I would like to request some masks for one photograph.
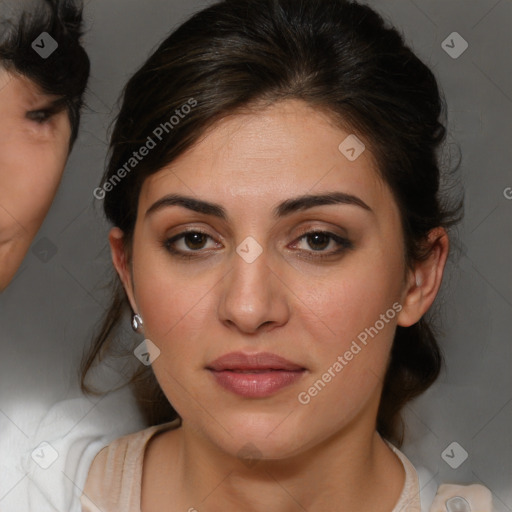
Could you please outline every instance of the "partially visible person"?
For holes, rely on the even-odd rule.
[[[11,282],[52,204],[68,158],[78,134],[81,109],[90,71],[89,58],[81,43],[82,29],[82,4],[68,0],[0,0],[0,293]],[[3,357],[0,361],[0,512],[55,511],[71,512],[80,508],[78,498],[90,464],[96,453],[113,438],[143,426],[135,405],[130,407],[131,392],[125,388],[111,393],[95,406],[88,398],[82,397],[56,402],[42,415],[39,405],[43,396],[45,403],[56,391],[43,385],[33,390],[26,390],[26,374],[31,364],[21,367],[18,361]],[[5,338],[5,330],[1,345],[8,343],[23,347],[22,341]],[[9,391],[14,389],[17,397],[15,404]],[[47,371],[63,371],[57,367]]]
[[[26,2],[0,0],[0,291],[5,289],[18,269],[49,209],[55,195],[70,152],[77,137],[83,95],[86,88],[90,65],[88,56],[80,43],[81,10],[71,1],[42,0]]]

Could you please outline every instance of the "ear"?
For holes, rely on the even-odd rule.
[[[423,261],[417,262],[413,270],[409,271],[405,288],[401,303],[403,307],[397,318],[397,324],[403,327],[408,327],[418,322],[431,306],[436,296],[441,285],[444,270],[449,250],[449,240],[445,229],[439,227],[430,231],[428,235],[427,243],[430,248],[429,256]]]
[[[110,230],[109,239],[113,264],[121,280],[133,311],[137,313],[138,311],[134,295],[133,285],[130,266],[124,243],[124,233],[120,228],[115,227]]]

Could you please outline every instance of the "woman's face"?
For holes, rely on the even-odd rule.
[[[374,431],[380,393],[396,324],[415,323],[398,312],[411,284],[404,263],[404,248],[398,208],[388,187],[378,177],[368,149],[352,162],[350,146],[344,155],[338,147],[350,134],[330,124],[327,118],[300,101],[285,101],[257,113],[229,117],[218,123],[196,146],[169,166],[146,179],[141,190],[133,242],[131,274],[120,266],[118,229],[111,232],[114,260],[123,277],[133,308],[144,320],[144,335],[161,351],[152,366],[163,390],[188,427],[233,456],[250,446],[265,457],[280,458],[300,453],[358,424],[368,432]],[[236,357],[215,365],[217,358],[234,352],[255,358]],[[264,357],[257,354],[273,354],[287,360],[289,365]],[[339,194],[340,202],[324,200],[327,194]],[[204,233],[181,236],[186,231]]]
[[[7,286],[20,264],[51,205],[63,172],[68,154],[71,129],[69,120],[66,110],[54,102],[59,98],[42,94],[34,84],[26,78],[11,74],[0,67],[0,291]]]

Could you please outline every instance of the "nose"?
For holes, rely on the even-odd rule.
[[[245,334],[253,334],[259,331],[267,331],[284,324],[288,321],[290,310],[288,301],[290,292],[278,270],[269,266],[269,259],[265,250],[255,259],[244,257],[243,251],[238,254],[234,254],[234,261],[232,269],[221,282],[222,291],[218,311],[219,319],[228,327],[237,329]]]

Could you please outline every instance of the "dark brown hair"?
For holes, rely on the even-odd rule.
[[[82,34],[82,3],[74,0],[38,0],[29,4],[15,0],[2,0],[2,10],[0,17],[0,66],[11,72],[19,73],[32,81],[44,94],[62,96],[71,123],[70,150],[78,135],[81,109],[90,71],[90,60],[80,41]],[[46,60],[42,58],[32,49],[32,43],[45,31],[57,41],[58,47]]]
[[[123,230],[129,254],[137,211],[138,197],[143,181],[185,152],[216,122],[243,109],[256,109],[285,99],[300,99],[315,109],[327,113],[336,124],[363,138],[378,164],[379,172],[392,191],[400,210],[406,250],[403,258],[409,267],[429,254],[424,242],[430,230],[437,227],[447,228],[459,220],[462,204],[460,199],[453,208],[444,205],[440,197],[440,172],[437,152],[445,138],[444,105],[434,74],[407,46],[400,34],[369,7],[348,0],[226,0],[215,4],[196,14],[167,38],[127,83],[121,108],[112,134],[108,167],[103,177],[102,186],[110,180],[161,123],[192,98],[198,105],[175,126],[143,160],[104,196],[104,210],[108,220]],[[435,381],[441,368],[442,358],[431,324],[424,318],[413,326],[397,328],[378,413],[377,428],[383,437],[400,444],[403,436],[400,412],[405,403],[422,393]],[[111,349],[115,343],[116,327],[129,307],[123,288],[116,278],[112,305],[105,315],[104,322],[82,364],[82,390],[90,390],[84,379],[100,354]],[[151,425],[177,417],[150,369],[141,368],[133,378],[137,395]]]

